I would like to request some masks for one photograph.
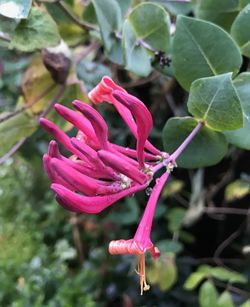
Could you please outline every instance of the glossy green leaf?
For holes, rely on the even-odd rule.
[[[13,1],[5,0],[1,0],[0,3],[0,14],[6,17],[16,19],[23,19],[27,18],[32,4],[32,0],[11,0]]]
[[[250,4],[248,4],[239,14],[234,21],[231,28],[231,34],[239,46],[243,55],[250,57],[250,32],[245,29],[250,29]]]
[[[197,17],[203,19],[210,21],[223,27],[227,30],[229,30],[232,23],[237,14],[238,14],[239,8],[238,0],[203,0],[198,2],[196,8],[196,12],[195,12]]]
[[[7,151],[9,151],[12,146],[23,138],[29,136],[36,130],[38,125],[35,119],[31,117],[26,113],[22,113],[14,116],[0,123],[0,138],[1,142],[0,155],[4,155]],[[5,117],[8,113],[2,113],[0,119]]]
[[[173,55],[172,59],[175,76],[179,83],[187,90],[189,90],[191,84],[195,79],[231,72],[236,73],[239,69],[242,63],[242,59],[239,48],[228,34],[228,33],[216,25],[202,20],[183,16],[177,16],[176,31],[173,42]]]
[[[131,25],[130,25],[129,21],[125,21],[123,31],[122,45],[125,64],[125,68],[130,71],[131,71],[140,76],[147,76],[151,71],[151,67],[150,58],[148,54],[144,48],[137,43],[137,37],[136,37]]]
[[[225,191],[225,200],[228,201],[233,201],[238,200],[244,197],[250,193],[250,184],[248,181],[241,179],[239,179],[232,182],[228,185],[226,186]]]
[[[195,289],[206,276],[204,273],[199,272],[195,272],[193,273],[189,276],[185,282],[183,287],[187,290],[191,290]]]
[[[243,117],[240,100],[231,79],[231,73],[200,79],[193,82],[191,86],[189,98],[187,103],[189,112],[194,116],[205,121],[206,125],[212,129],[220,131],[237,129],[243,127]]]
[[[249,104],[250,98],[250,73],[246,72],[239,75],[234,81],[234,85],[236,89],[238,95],[241,101],[241,105],[243,113],[243,128],[231,131],[226,131],[225,133],[226,137],[229,142],[230,143],[241,148],[245,149],[250,150],[250,102]]]
[[[208,166],[213,165],[219,162],[225,155],[227,151],[227,142],[225,136],[221,133],[212,130],[205,126],[204,126],[193,139],[182,153],[177,160],[178,166],[188,168],[196,168]],[[163,142],[165,150],[170,153],[177,149],[184,140],[191,132],[197,124],[196,120],[190,117],[178,118],[180,117],[176,117],[168,120],[163,130]]]
[[[203,283],[199,291],[199,301],[200,307],[208,307],[217,306],[218,293],[215,287],[211,281],[205,281],[207,282]]]
[[[220,296],[217,303],[217,307],[234,307],[234,306],[230,293],[228,291],[224,291]]]
[[[173,1],[157,0],[155,0],[151,1],[159,4],[166,8],[166,10],[170,12],[172,15],[176,15],[181,14],[185,15],[191,12],[193,7],[193,4],[189,2],[181,2],[181,0],[178,4],[178,1]]]
[[[247,281],[245,277],[241,274],[237,272],[225,269],[226,268],[220,267],[214,267],[207,265],[202,265],[198,268],[198,272],[206,274],[207,278],[208,277],[210,276],[222,281],[226,281],[232,283],[246,283]]]
[[[9,47],[17,49],[24,52],[29,52],[44,48],[46,47],[55,46],[60,42],[60,37],[56,23],[52,19],[49,14],[35,7],[31,9],[28,19],[21,21],[16,28],[14,33]]]
[[[132,26],[136,36],[139,41],[142,40],[153,48],[162,51],[167,52],[169,47],[170,41],[170,37],[169,26],[170,22],[168,13],[160,6],[156,4],[152,3],[142,3],[134,8],[128,16],[128,20]]]
[[[159,287],[162,291],[166,291],[171,289],[173,287],[177,280],[178,275],[177,277],[178,272],[177,271],[177,267],[175,263],[174,259],[169,258],[169,260],[165,261],[164,266],[162,266],[160,273]]]
[[[120,31],[122,27],[122,14],[120,6],[116,0],[109,0],[105,1],[101,0],[92,0],[97,18],[101,33],[102,38],[107,56],[115,63],[122,64],[122,57],[121,44],[120,40],[116,37],[116,33]]]

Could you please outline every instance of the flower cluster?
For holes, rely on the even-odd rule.
[[[104,101],[111,102],[136,138],[136,149],[127,148],[111,143],[108,137],[108,127],[104,119],[94,108],[87,104],[76,100],[71,103],[78,112],[59,104],[54,105],[56,112],[66,120],[75,126],[78,130],[76,137],[71,138],[52,122],[44,118],[40,118],[41,125],[66,149],[71,153],[71,157],[66,157],[61,154],[56,141],[51,141],[49,146],[48,153],[44,155],[44,167],[52,182],[51,187],[59,204],[66,209],[75,212],[81,212],[95,214],[100,212],[120,199],[135,192],[146,189],[157,171],[167,165],[167,170],[161,177],[157,179],[134,237],[129,240],[123,240],[111,241],[109,245],[109,253],[114,254],[132,254],[138,256],[138,273],[140,277],[141,294],[150,288],[146,281],[144,252],[149,251],[154,259],[160,256],[160,251],[151,241],[150,236],[155,208],[161,191],[169,175],[171,169],[175,164],[175,160],[184,147],[170,156],[154,147],[147,139],[153,126],[153,121],[150,112],[142,102],[128,93],[111,79],[105,75],[101,81],[89,94],[89,98],[95,105]]]

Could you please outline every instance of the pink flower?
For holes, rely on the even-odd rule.
[[[66,209],[75,212],[81,212],[95,214],[100,212],[122,198],[146,188],[152,180],[155,172],[165,164],[168,153],[162,153],[147,140],[153,125],[153,121],[150,112],[142,102],[117,85],[108,77],[104,77],[101,81],[89,94],[90,99],[97,104],[105,100],[113,104],[132,132],[136,139],[136,150],[116,145],[109,141],[108,127],[102,116],[93,108],[89,105],[76,100],[72,103],[77,112],[59,104],[55,105],[55,111],[79,130],[76,136],[71,138],[52,122],[44,118],[39,119],[41,124],[70,154],[69,158],[64,156],[60,152],[56,141],[51,141],[49,146],[48,153],[44,155],[44,167],[52,182],[51,188],[54,192],[58,203]],[[170,173],[166,172],[157,180],[134,238],[130,240],[124,240],[112,241],[109,246],[110,254],[134,254],[138,256],[138,273],[140,277],[141,293],[149,288],[146,282],[144,253],[148,250],[154,258],[159,257],[160,253],[150,240],[150,236],[155,208],[161,191]]]

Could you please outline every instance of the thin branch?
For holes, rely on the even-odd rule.
[[[20,113],[24,112],[25,110],[30,108],[37,103],[49,92],[56,86],[56,84],[52,84],[47,88],[37,97],[36,97],[34,101],[30,103],[28,103],[24,106],[20,108],[15,111],[8,114],[7,115],[0,118],[0,123],[1,123],[15,116]]]
[[[92,51],[96,49],[99,49],[101,45],[99,42],[95,41],[93,42],[84,49],[81,53],[77,54],[75,60],[78,65],[80,61],[84,58]]]
[[[212,214],[225,214],[242,215],[247,215],[249,210],[247,209],[230,208],[226,207],[208,207],[204,209],[205,213]]]
[[[23,145],[27,138],[23,138],[17,142],[5,155],[0,158],[0,164],[2,164],[6,162],[10,157],[16,153],[19,148]]]
[[[60,1],[55,2],[64,12],[74,23],[83,29],[88,30],[98,30],[95,26],[87,22],[83,21],[79,19],[78,18],[67,6],[64,2],[59,0]]]
[[[47,106],[40,115],[39,117],[42,118],[40,117],[45,117],[57,101],[60,98],[63,93],[65,89],[65,84],[61,85],[60,85],[57,91]]]
[[[217,280],[213,280],[215,284],[216,285],[220,287],[224,288],[230,291],[240,295],[241,296],[246,298],[250,298],[250,292],[245,291],[241,289],[231,285],[232,284],[228,284]]]
[[[247,221],[247,218],[250,214],[250,207],[247,211],[246,217],[242,223],[240,225],[236,231],[234,232],[219,245],[215,251],[213,256],[216,260],[216,263],[219,265],[224,265],[222,260],[220,258],[221,253],[239,236],[244,228]]]
[[[156,79],[160,76],[160,73],[156,71],[152,73],[148,76],[148,77],[140,79],[136,81],[129,82],[121,84],[122,87],[125,88],[131,88],[141,86],[150,82],[151,82]]]

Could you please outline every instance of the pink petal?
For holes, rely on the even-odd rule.
[[[94,145],[98,147],[98,141],[93,128],[89,120],[76,112],[64,106],[59,104],[55,104],[55,109],[59,115],[61,115],[64,119],[72,124],[84,133],[87,137]]]
[[[117,171],[123,174],[132,179],[136,182],[140,184],[146,183],[147,179],[147,175],[142,172],[122,158],[108,151],[104,150],[100,150],[99,152],[98,150],[98,155],[102,160],[105,164],[111,167]]]
[[[51,186],[52,190],[56,193],[56,197],[59,202],[62,206],[68,210],[76,212],[82,212],[94,214],[100,212],[111,205],[115,202],[124,197],[132,194],[140,190],[144,189],[147,185],[136,185],[132,187],[122,191],[115,194],[108,195],[104,196],[94,196],[92,197],[80,195],[73,192],[63,186],[59,184],[52,184]]]
[[[95,131],[95,133],[102,148],[107,149],[108,147],[108,127],[104,119],[103,118],[95,109],[88,105],[77,100],[76,100],[72,102],[73,106],[85,116],[91,123]]]
[[[96,195],[100,194],[103,195],[115,193],[122,189],[119,185],[113,186],[115,185],[108,186],[104,184],[103,186],[102,181],[94,179],[79,172],[71,167],[67,165],[63,162],[57,159],[53,158],[51,161],[51,168],[52,166],[57,174],[67,182],[70,186],[74,187],[74,191],[78,191],[83,193],[87,195]]]
[[[132,113],[135,119],[137,126],[137,157],[141,168],[144,168],[144,149],[145,143],[153,126],[153,122],[151,114],[144,104],[138,99],[133,96],[123,92],[115,90],[114,92],[113,90],[113,95],[117,100],[128,108]]]
[[[93,89],[88,93],[88,96],[91,101],[96,104],[98,104],[104,101],[111,102],[112,102],[113,97],[112,96],[112,91],[115,89],[122,91],[126,91],[125,90],[114,82],[110,77],[106,76],[104,76],[99,84]]]

